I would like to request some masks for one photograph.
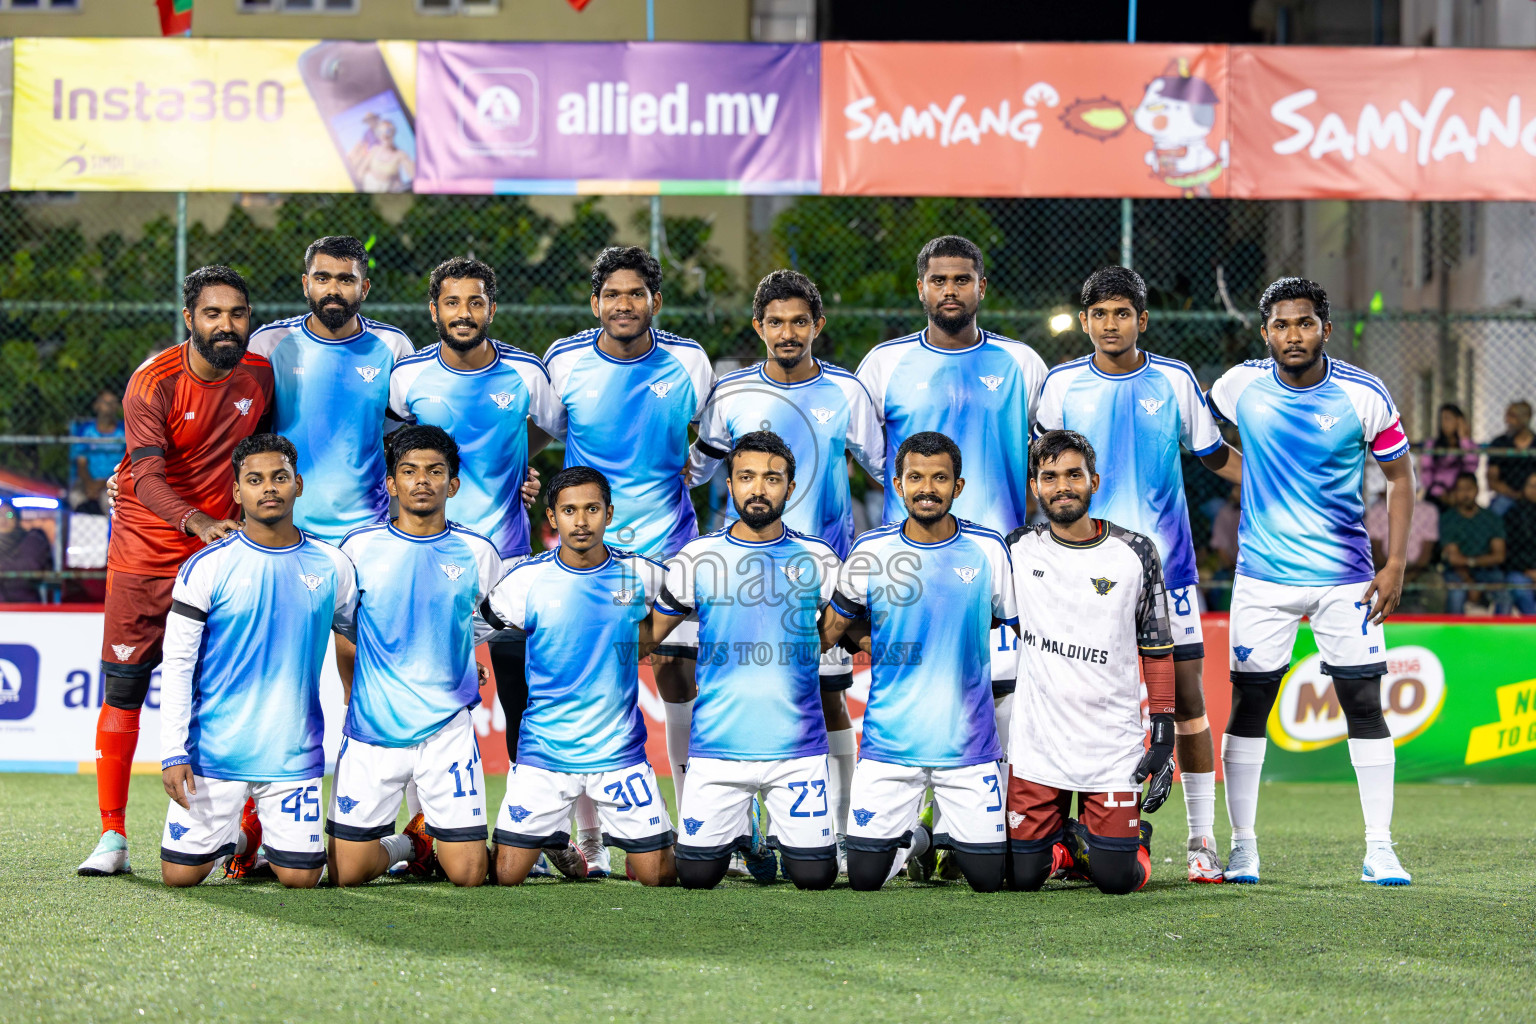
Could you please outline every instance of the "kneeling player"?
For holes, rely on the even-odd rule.
[[[428,837],[436,841],[436,859],[449,879],[459,886],[481,885],[488,875],[483,770],[470,712],[479,701],[479,680],[473,645],[491,634],[476,612],[499,578],[501,559],[488,539],[445,520],[446,501],[458,490],[459,451],[456,442],[439,427],[411,426],[395,432],[387,449],[387,490],[399,503],[399,519],[353,531],[341,547],[357,568],[359,595],[355,629],[356,659],[342,746],[338,755],[326,831],[334,840],[333,878],[338,885],[359,885],[385,873],[394,862],[425,858],[426,837],[394,833],[395,819],[406,784],[416,782]]]
[[[646,728],[637,702],[640,626],[660,594],[667,568],[644,557],[605,546],[603,537],[613,515],[609,482],[597,469],[573,466],[558,473],[549,484],[546,515],[561,539],[557,549],[511,569],[482,606],[482,615],[494,629],[518,628],[527,632],[528,705],[521,721],[516,754],[495,828],[497,882],[503,885],[521,885],[544,849],[569,847],[568,821],[577,800],[584,793],[595,802],[603,830],[603,845],[624,849],[629,874],[647,886],[675,885],[674,832],[645,752]]]
[[[688,543],[669,563],[664,589],[649,620],[653,642],[660,642],[694,609],[699,621],[698,695],[692,718],[687,783],[679,811],[684,834],[676,849],[678,879],[687,888],[712,888],[724,877],[733,851],[750,847],[752,807],[760,790],[773,824],[768,841],[783,855],[785,873],[802,889],[828,889],[837,877],[836,837],[828,794],[828,746],[820,696],[820,642],[818,616],[835,587],[839,561],[827,543],[784,527],[781,516],[794,489],[795,455],[777,434],[762,430],[741,436],[725,459],[731,495],[740,518],[729,527]]]
[[[1140,819],[1166,801],[1172,780],[1174,674],[1166,595],[1156,548],[1148,538],[1086,515],[1099,482],[1093,448],[1080,433],[1052,429],[1031,446],[1031,488],[1050,523],[1016,530],[1009,537],[1020,621],[1021,673],[1011,733],[1008,814],[1013,888],[1036,890],[1059,868],[1087,877],[1105,894],[1138,891],[1149,878],[1151,825]],[[1145,748],[1140,704],[1141,678],[1145,678],[1152,723],[1150,749]],[[1078,820],[1069,817],[1073,793],[1078,795]],[[1140,784],[1152,777],[1144,806]]]
[[[220,861],[232,855],[252,860],[265,839],[266,858],[279,881],[290,887],[314,887],[326,862],[320,824],[324,759],[319,677],[331,629],[348,628],[358,599],[353,566],[339,550],[299,531],[293,524],[294,501],[302,492],[295,447],[280,435],[260,434],[242,440],[233,448],[234,497],[244,512],[244,528],[196,554],[183,565],[172,591],[161,680],[163,785],[171,798],[162,841],[162,878],[168,886],[190,886],[200,883]],[[241,814],[248,798],[255,798],[255,814]]]
[[[1002,888],[1007,848],[1003,809],[1001,749],[995,727],[990,666],[991,631],[997,621],[1015,625],[1013,582],[1006,547],[999,534],[953,516],[949,509],[963,488],[960,449],[945,434],[923,432],[909,436],[898,449],[892,477],[909,515],[903,522],[868,532],[858,540],[843,567],[823,631],[824,642],[834,643],[855,619],[870,619],[871,680],[861,755],[854,772],[847,839],[849,883],[856,890],[877,890],[900,869],[912,845],[920,857],[929,845],[950,849],[972,889],[992,893]],[[924,795],[930,784],[943,833],[933,837],[919,821]]]

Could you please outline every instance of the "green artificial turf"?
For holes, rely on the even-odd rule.
[[[408,1019],[540,1021],[947,1021],[951,1020],[1384,1021],[1531,1020],[1536,1017],[1536,787],[1400,787],[1397,798],[1397,849],[1416,878],[1412,888],[1384,889],[1359,883],[1360,811],[1353,786],[1266,785],[1260,809],[1264,881],[1260,886],[1192,886],[1183,881],[1184,824],[1179,793],[1155,817],[1154,878],[1142,893],[1108,898],[1087,887],[1056,885],[1038,894],[975,895],[962,884],[916,885],[901,879],[877,894],[809,893],[733,879],[711,893],[644,889],[634,883],[538,881],[517,889],[456,890],[445,883],[382,881],[360,890],[291,892],[271,883],[207,883],[193,890],[167,891],[158,882],[158,842],[166,803],[157,778],[135,777],[129,819],[134,876],[81,879],[73,871],[97,838],[92,777],[0,775],[0,1021],[70,1020],[403,1022]]]

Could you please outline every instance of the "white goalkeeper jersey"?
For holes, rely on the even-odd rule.
[[[1046,524],[1016,530],[1008,536],[1021,633],[1018,686],[1012,712],[1008,757],[1016,777],[1060,789],[1091,793],[1124,791],[1133,787],[1132,775],[1144,749],[1140,654],[1167,654],[1173,649],[1166,595],[1157,548],[1148,537],[1098,519],[1096,537],[1080,544],[1058,540]]]

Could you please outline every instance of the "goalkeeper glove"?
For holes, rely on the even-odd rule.
[[[1134,780],[1138,785],[1150,777],[1150,781],[1142,806],[1143,813],[1152,813],[1159,809],[1170,794],[1174,769],[1173,757],[1175,729],[1172,715],[1154,714],[1151,719],[1150,745],[1135,769]]]

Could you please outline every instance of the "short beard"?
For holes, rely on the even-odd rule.
[[[808,349],[802,349],[801,354],[793,359],[788,359],[775,355],[773,357],[775,363],[783,370],[787,372],[795,369],[801,365],[806,359],[808,354]]]
[[[191,340],[194,347],[198,352],[213,368],[223,371],[231,370],[240,363],[246,353],[249,336],[243,337],[234,332],[218,331],[205,335],[194,329],[191,332]],[[216,342],[233,338],[239,341],[238,347],[230,352],[216,347]]]
[[[348,303],[343,300],[342,307],[322,305],[311,300],[309,304],[311,312],[324,327],[332,332],[338,330],[359,313],[362,303]],[[325,296],[321,298],[331,298],[331,296]]]
[[[920,513],[912,506],[908,506],[908,515],[915,521],[925,527],[930,527],[937,523],[950,514],[952,503],[944,505],[942,509],[931,515]],[[937,495],[917,495],[912,499],[914,507],[918,500],[925,498],[939,499]]]
[[[1313,358],[1305,364],[1298,367],[1286,366],[1271,349],[1271,355],[1277,365],[1290,375],[1298,377],[1303,375],[1319,364],[1325,354],[1323,345],[1319,347]]]
[[[737,510],[740,519],[752,530],[760,531],[782,518],[785,508],[785,503],[781,503],[774,507],[770,501],[770,510],[763,512],[749,511],[738,506]]]
[[[1078,521],[1087,514],[1089,507],[1089,502],[1085,502],[1075,506],[1072,511],[1059,510],[1052,504],[1045,505],[1044,511],[1049,520],[1057,525],[1068,526]]]
[[[439,323],[437,328],[441,342],[460,354],[465,353],[478,347],[486,340],[488,332],[488,323],[479,326],[475,334],[468,341],[461,341],[451,336],[448,328],[461,321],[455,321],[451,323]]]
[[[954,335],[961,333],[973,325],[976,318],[976,311],[963,312],[954,316],[948,316],[940,312],[937,307],[930,309],[925,307],[925,311],[931,323],[945,334]]]
[[[620,338],[614,334],[604,325],[604,333],[614,340],[624,344],[628,344],[645,337],[650,330],[653,322],[653,317],[647,309],[639,328],[634,335],[627,338]]]

